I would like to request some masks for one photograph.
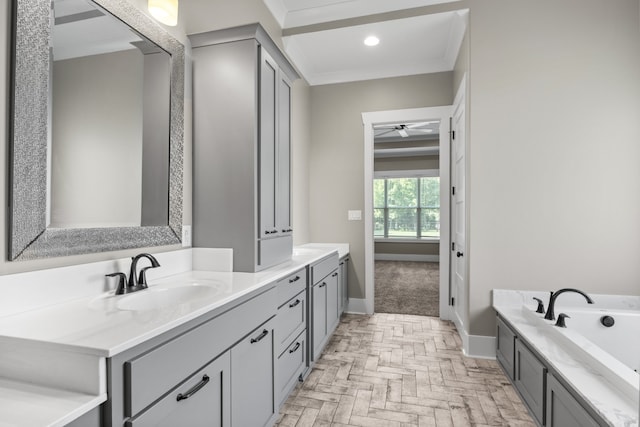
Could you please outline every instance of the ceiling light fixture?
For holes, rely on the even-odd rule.
[[[373,36],[369,36],[364,40],[364,44],[368,46],[374,46],[378,45],[380,41],[377,37]]]
[[[177,26],[178,10],[178,0],[148,0],[148,9],[151,15],[157,20],[161,23],[170,26]]]

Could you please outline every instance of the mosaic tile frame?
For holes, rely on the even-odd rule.
[[[167,226],[70,229],[46,228],[47,144],[48,101],[50,68],[49,47],[51,36],[51,4],[49,0],[16,0],[13,4],[14,43],[13,48],[10,163],[10,206],[8,259],[14,261],[84,254],[126,249],[180,244],[182,234],[184,120],[184,46],[157,23],[126,0],[94,0],[92,1],[171,54],[169,193],[169,220]]]

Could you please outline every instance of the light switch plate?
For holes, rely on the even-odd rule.
[[[183,225],[182,228],[182,246],[185,247],[191,247],[192,245],[191,225]]]
[[[349,210],[348,213],[348,220],[352,221],[356,220],[358,221],[362,219],[361,210]]]

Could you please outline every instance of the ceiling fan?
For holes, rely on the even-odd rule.
[[[402,138],[406,138],[410,136],[408,131],[422,133],[433,133],[434,129],[428,126],[439,123],[438,121],[429,121],[425,122],[413,123],[406,124],[402,123],[396,124],[392,124],[378,125],[374,126],[375,131],[381,130],[385,130],[380,133],[376,133],[375,137],[381,137],[387,135],[396,131]]]

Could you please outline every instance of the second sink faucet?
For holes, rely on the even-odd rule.
[[[129,277],[128,282],[128,288],[135,290],[140,290],[148,288],[146,281],[146,270],[150,268],[156,268],[160,266],[158,262],[155,257],[150,254],[146,253],[141,253],[132,258]],[[151,263],[151,265],[142,269],[141,270],[138,277],[136,282],[137,269],[137,263],[140,258],[147,258]]]
[[[126,279],[126,275],[121,272],[114,273],[106,275],[108,277],[119,277],[119,283],[115,293],[116,295],[120,295],[146,289],[148,286],[146,280],[146,271],[150,268],[155,268],[160,266],[155,257],[147,253],[142,253],[132,258],[128,282]],[[147,258],[151,263],[152,265],[142,268],[136,280],[137,272],[137,263],[140,258]]]
[[[546,314],[544,318],[547,320],[555,320],[554,308],[557,297],[561,294],[567,292],[573,292],[577,293],[581,295],[586,299],[588,304],[593,304],[593,300],[585,293],[577,289],[569,288],[565,288],[551,293],[551,294]]]

